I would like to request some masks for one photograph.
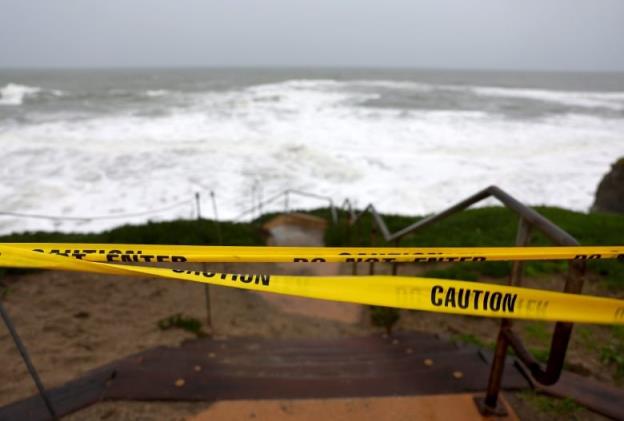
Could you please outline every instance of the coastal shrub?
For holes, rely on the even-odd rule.
[[[378,306],[370,306],[370,313],[371,321],[372,325],[379,327],[383,327],[388,335],[391,335],[393,327],[400,317],[399,309],[394,308]]]
[[[194,334],[198,337],[205,336],[206,334],[202,329],[202,325],[200,321],[196,318],[190,317],[185,316],[180,313],[177,313],[166,318],[159,320],[157,324],[160,330],[167,330],[175,328],[184,330]]]

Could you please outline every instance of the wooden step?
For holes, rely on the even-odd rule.
[[[101,399],[122,400],[220,401],[227,400],[350,398],[358,397],[407,396],[475,392],[483,391],[487,384],[489,366],[474,347],[457,347],[454,343],[430,335],[415,333],[404,333],[388,339],[379,335],[355,338],[292,340],[248,338],[211,339],[205,338],[187,342],[179,347],[157,347],[116,361],[92,371],[73,381],[50,391],[52,401],[59,415],[65,415]],[[0,420],[27,419],[46,419],[47,414],[40,397],[34,397],[0,408]],[[506,369],[503,387],[509,389],[528,388],[527,380],[510,364]]]

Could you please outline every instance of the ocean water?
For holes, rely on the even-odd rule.
[[[195,217],[194,193],[200,192],[203,215],[213,217],[208,191],[214,191],[220,219],[235,219],[261,197],[267,198],[285,189],[295,189],[332,197],[338,204],[347,197],[361,207],[371,202],[384,212],[403,214],[425,214],[438,211],[493,183],[530,205],[554,205],[587,212],[600,179],[618,157],[624,156],[624,74],[523,73],[395,70],[263,69],[209,69],[163,70],[137,70],[0,70],[0,212],[57,216],[71,219],[43,219],[0,215],[0,233],[30,230],[96,231],[125,223]],[[326,204],[310,198],[290,197],[290,207],[310,208]],[[263,208],[277,211],[285,206],[281,201]]]

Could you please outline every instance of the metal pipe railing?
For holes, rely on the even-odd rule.
[[[437,214],[429,216],[394,233],[390,232],[383,218],[373,205],[369,204],[359,213],[353,209],[350,201],[346,200],[340,208],[346,208],[349,218],[349,227],[357,224],[365,213],[370,213],[372,218],[371,234],[373,230],[380,233],[384,240],[398,246],[401,239],[408,235],[413,234],[492,196],[519,216],[519,226],[516,241],[516,246],[525,246],[529,244],[530,231],[535,228],[554,243],[561,246],[575,246],[580,244],[575,238],[539,213],[523,204],[497,186],[489,186]],[[534,379],[544,385],[550,385],[557,382],[561,374],[572,330],[574,324],[565,322],[557,322],[554,329],[549,355],[545,369],[533,358],[524,346],[521,340],[513,330],[511,320],[502,319],[488,383],[487,393],[480,408],[484,414],[499,414],[497,406],[508,346],[512,348],[521,362],[525,364]],[[581,293],[584,280],[585,262],[570,260],[564,291],[568,293]],[[523,267],[522,262],[514,262],[510,278],[510,285],[520,285]],[[397,266],[393,263],[392,273],[397,274]],[[374,267],[370,266],[370,274],[374,273]],[[353,272],[358,272],[354,265]]]
[[[53,405],[49,395],[42,382],[31,360],[26,348],[23,343],[16,330],[11,319],[5,309],[0,299],[0,317],[4,322],[26,366],[29,373],[35,384],[39,394],[46,407],[47,410],[52,420],[57,420],[59,419]]]
[[[448,208],[439,213],[429,216],[394,233],[390,232],[385,222],[373,205],[369,204],[362,212],[358,213],[352,210],[350,202],[345,200],[349,207],[349,212],[352,224],[356,223],[366,212],[370,212],[381,233],[386,242],[392,242],[401,239],[407,235],[431,225],[471,206],[489,197],[493,197],[497,199],[508,208],[520,215],[532,225],[534,225],[556,244],[567,246],[578,245],[578,243],[572,236],[532,209],[523,204],[501,189],[496,186],[490,186]]]
[[[256,201],[252,199],[252,206],[241,213],[232,220],[239,221],[245,216],[250,214],[253,216],[254,212],[258,211],[260,217],[263,207],[266,208],[266,206],[282,198],[284,199],[284,212],[288,214],[290,203],[290,196],[295,195],[301,196],[328,202],[327,203],[330,211],[332,223],[338,223],[338,211],[331,197],[324,196],[313,193],[290,189],[286,189],[272,196],[265,200]]]
[[[492,413],[496,414],[503,413],[504,409],[498,407],[498,394],[501,387],[504,370],[507,351],[510,342],[505,335],[506,332],[512,332],[511,328],[513,323],[511,319],[502,319],[498,336],[491,369],[488,381],[487,391],[485,397],[476,401],[483,413]],[[518,246],[528,246],[530,241],[532,225],[525,219],[521,217],[519,219],[515,245]],[[522,282],[523,270],[524,261],[513,261],[509,282],[510,286],[521,286]]]

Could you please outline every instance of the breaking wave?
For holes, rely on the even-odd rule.
[[[624,92],[573,92],[433,84],[385,80],[320,80],[298,79],[218,90],[192,90],[175,86],[124,88],[113,98],[110,89],[86,94],[69,90],[57,91],[10,83],[1,89],[0,104],[16,105],[45,94],[63,96],[58,108],[24,112],[23,119],[0,120],[0,144],[3,160],[0,198],[4,210],[73,216],[127,213],[165,207],[192,197],[195,191],[216,191],[220,217],[233,218],[249,206],[252,189],[259,185],[265,198],[284,189],[306,190],[341,200],[348,197],[363,206],[372,200],[384,212],[411,214],[433,213],[488,185],[495,183],[531,205],[555,205],[583,211],[590,207],[598,181],[617,157],[624,154]],[[125,221],[46,221],[2,217],[0,233],[28,229],[93,230],[106,229]],[[188,207],[177,208],[153,218],[191,217],[194,212],[191,201]],[[507,108],[538,110],[540,115],[510,114]],[[316,206],[320,203],[299,199],[290,208]],[[542,112],[533,101],[558,104],[556,109],[545,107]]]

